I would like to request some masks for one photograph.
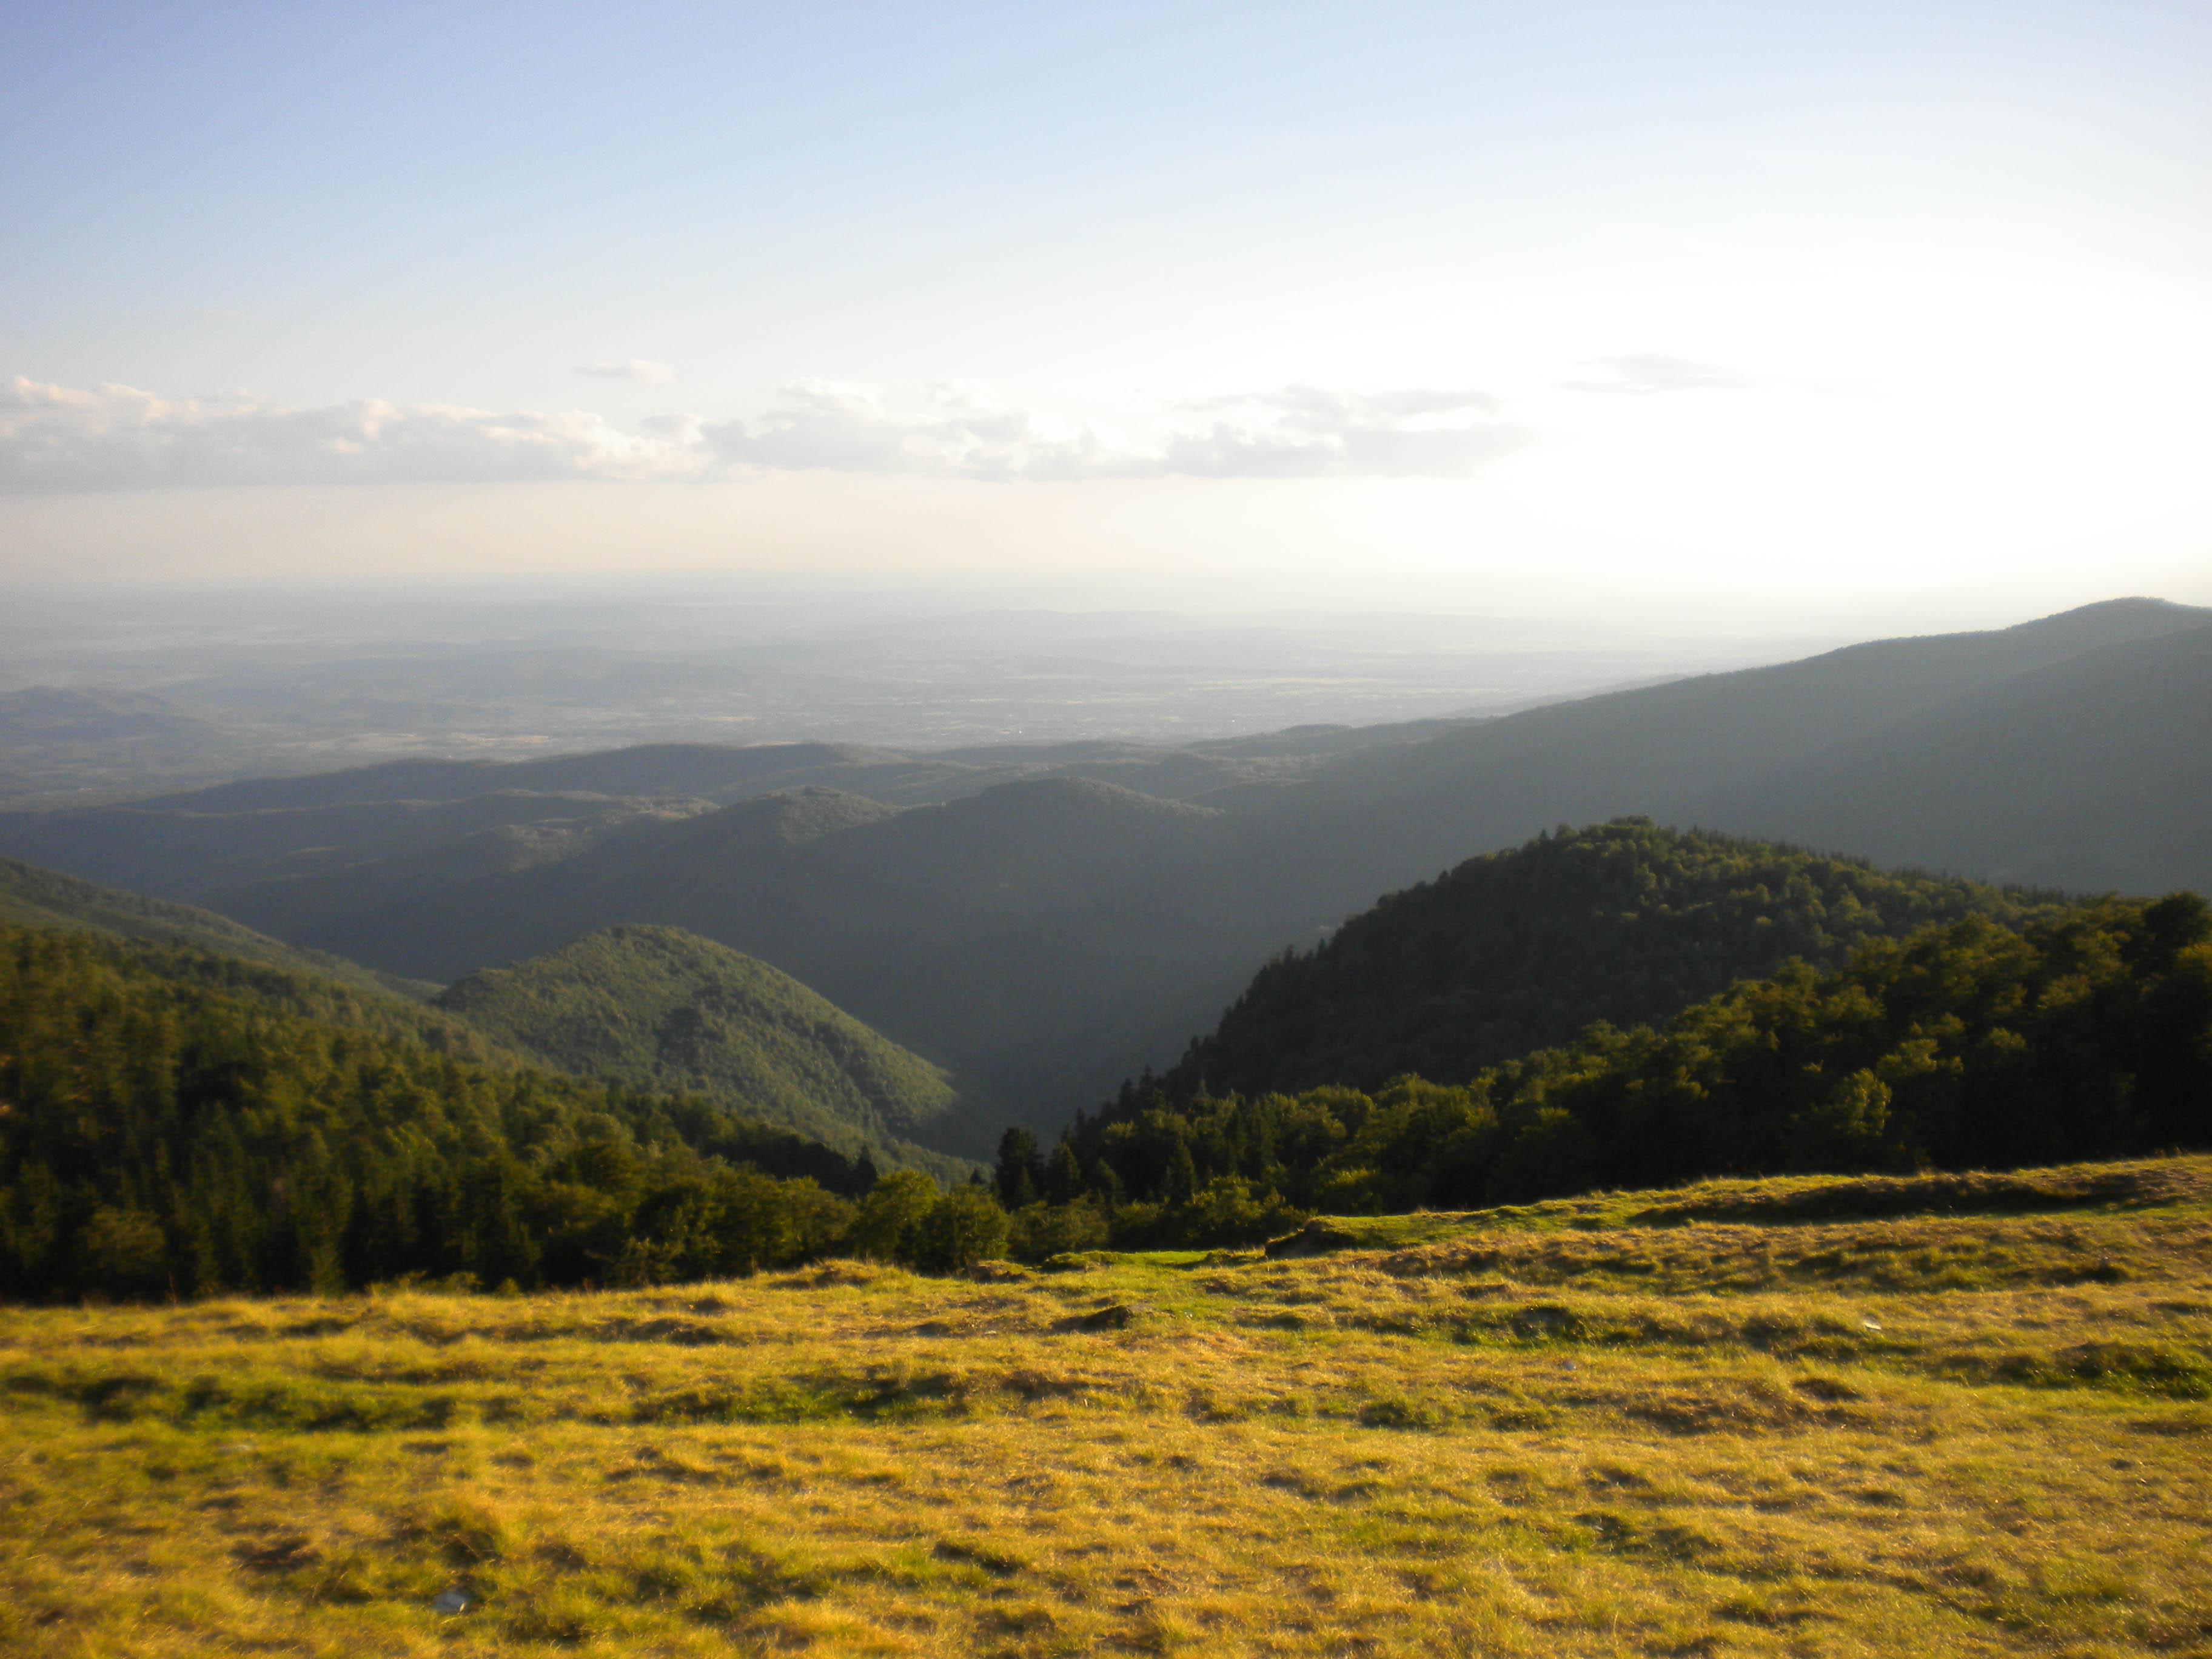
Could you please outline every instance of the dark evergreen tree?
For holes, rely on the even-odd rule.
[[[1084,1184],[1081,1165],[1073,1144],[1073,1131],[1062,1133],[1047,1164],[1044,1183],[1045,1197],[1057,1206],[1071,1203],[1082,1194]]]
[[[1044,1172],[1033,1133],[1018,1125],[1006,1130],[1000,1141],[995,1173],[995,1188],[1000,1204],[1007,1210],[1018,1210],[1036,1200],[1042,1187]]]

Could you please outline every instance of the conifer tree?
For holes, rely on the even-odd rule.
[[[1044,1172],[1033,1133],[1018,1125],[1006,1130],[1000,1141],[995,1172],[995,1189],[1000,1206],[1010,1211],[1018,1210],[1036,1200],[1043,1184]]]

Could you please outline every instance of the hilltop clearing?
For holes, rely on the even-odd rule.
[[[396,1291],[366,1297],[9,1312],[0,1317],[0,1641],[26,1655],[297,1649],[378,1655],[639,1652],[1634,1655],[2190,1653],[2211,1637],[2212,1160],[2188,1158],[1951,1182],[1721,1183],[1469,1214],[1347,1222],[1335,1253],[1307,1261],[1237,1253],[1072,1257],[1057,1270],[933,1279],[856,1261],[673,1291],[495,1298]]]

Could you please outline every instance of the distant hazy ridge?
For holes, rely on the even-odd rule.
[[[416,763],[325,776],[240,784],[131,807],[0,817],[0,846],[42,863],[216,908],[288,939],[418,978],[449,981],[623,921],[678,926],[767,961],[1024,1116],[1048,1125],[1207,1027],[1262,962],[1398,888],[1553,825],[1639,814],[1974,876],[2081,890],[2212,888],[2212,611],[2124,599],[1998,632],[1879,641],[1780,666],[1676,682],[1487,720],[1289,733],[1170,750],[1102,744],[916,756],[823,744],[738,750],[676,745],[497,766]]]

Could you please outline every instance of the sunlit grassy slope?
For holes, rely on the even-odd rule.
[[[729,1653],[2208,1654],[2212,1632],[2212,1158],[2002,1176],[1718,1183],[1484,1212],[1340,1222],[1316,1256],[1153,1255],[935,1280],[848,1262],[736,1283],[507,1300],[410,1291],[352,1299],[0,1313],[0,1649],[27,1653]]]

